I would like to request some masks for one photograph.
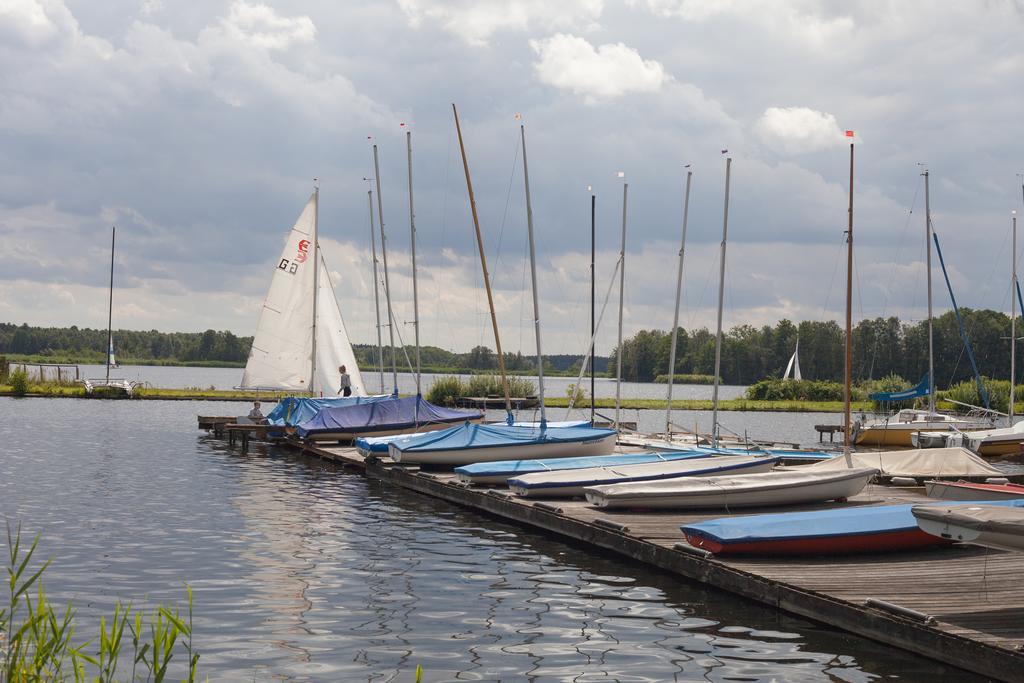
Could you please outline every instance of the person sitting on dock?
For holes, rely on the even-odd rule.
[[[255,401],[252,410],[249,412],[247,417],[251,420],[256,423],[261,423],[265,420],[265,416],[261,413],[261,404],[259,401]]]
[[[350,396],[352,394],[351,383],[351,379],[344,365],[339,366],[340,380],[339,384],[340,386],[338,393],[346,397]]]

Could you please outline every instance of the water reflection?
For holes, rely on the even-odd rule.
[[[0,513],[44,534],[43,553],[56,556],[47,584],[57,600],[74,599],[84,621],[78,635],[85,638],[116,597],[143,603],[181,599],[185,579],[195,588],[196,633],[202,671],[213,680],[324,680],[409,681],[417,664],[424,666],[425,680],[638,681],[771,681],[871,680],[896,674],[912,679],[956,674],[936,664],[779,613],[579,545],[568,544],[354,474],[321,461],[259,446],[245,456],[194,432],[195,405],[176,403],[0,399],[0,436],[7,450],[0,460]],[[229,410],[229,406],[202,404],[203,411]]]

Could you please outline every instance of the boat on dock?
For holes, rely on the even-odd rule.
[[[464,424],[435,434],[425,434],[415,438],[390,442],[388,453],[393,460],[404,463],[449,466],[522,458],[554,458],[596,455],[613,452],[617,433],[615,430],[586,427],[544,428],[497,424]]]
[[[836,456],[828,460],[799,467],[803,471],[842,471],[851,466],[864,468],[868,467],[876,469],[882,479],[904,478],[919,481],[926,479],[956,479],[983,480],[994,477],[1004,477],[1005,473],[997,469],[966,448],[954,448],[906,450],[898,451],[864,451]]]
[[[942,481],[930,480],[925,482],[927,497],[944,500],[970,501],[995,500],[1011,500],[1024,498],[1024,486],[1007,482],[997,483],[993,481],[981,482],[957,481]]]
[[[428,433],[434,433],[425,431],[415,433],[372,437],[368,436],[355,439],[353,445],[361,456],[367,456],[372,454],[379,455],[388,455],[389,445],[394,442],[404,442]],[[574,427],[587,427],[591,426],[589,422],[584,420],[570,420],[566,421],[548,422],[547,427],[551,428]],[[517,421],[512,424],[518,427],[539,428],[542,423],[530,421]],[[506,423],[496,423],[502,425]]]
[[[752,555],[771,556],[794,555],[822,556],[879,553],[913,550],[950,544],[954,540],[926,533],[919,526],[911,510],[919,504],[842,507],[834,509],[727,517],[682,525],[681,529],[690,545],[718,555]],[[1024,506],[1024,501],[1006,503],[1009,507]]]
[[[588,503],[600,508],[687,509],[730,509],[744,507],[767,507],[819,503],[834,500],[844,500],[861,492],[879,470],[872,468],[854,468],[836,472],[814,472],[805,467],[797,470],[778,471],[737,476],[697,477],[682,477],[670,480],[588,487],[584,490]]]
[[[664,462],[615,466],[606,466],[548,472],[540,472],[518,476],[507,480],[508,488],[518,496],[547,498],[583,496],[586,488],[603,485],[622,485],[639,482],[662,482],[683,477],[748,474],[769,471],[779,462],[774,458],[759,456],[723,456],[717,457],[693,458]]]
[[[1024,551],[1024,507],[1000,505],[991,500],[981,504],[975,503],[947,506],[935,506],[921,505],[913,506],[912,513],[923,531],[940,538],[992,548],[1019,552]],[[1023,505],[1024,501],[1011,501]]]
[[[266,416],[267,424],[278,427],[295,427],[313,418],[323,409],[355,405],[393,399],[393,395],[380,395],[378,396],[361,396],[312,398],[291,396],[281,399],[270,413]]]
[[[447,429],[459,423],[480,422],[484,416],[481,412],[450,409],[434,405],[419,396],[383,400],[353,405],[323,408],[312,418],[296,426],[296,434],[301,438],[313,441],[351,441],[359,437],[379,435],[389,435]]]
[[[673,453],[668,452],[658,453],[626,453],[565,458],[513,460],[478,463],[457,467],[454,471],[460,481],[471,484],[486,485],[505,485],[508,479],[528,474],[602,467],[610,467],[709,458],[713,454],[699,451],[681,451]]]

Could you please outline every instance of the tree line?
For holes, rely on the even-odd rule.
[[[799,340],[799,359],[803,378],[811,380],[844,381],[845,333],[836,321],[807,321],[796,324],[784,319],[773,326],[738,325],[723,334],[721,373],[722,381],[728,384],[747,385],[766,378],[781,377]],[[853,380],[864,381],[896,374],[915,384],[926,375],[928,367],[928,321],[905,323],[894,317],[861,320],[853,329]],[[982,375],[995,378],[1010,378],[1010,317],[998,311],[961,309],[964,325]],[[671,340],[669,331],[641,330],[622,343],[623,379],[646,382],[667,373]],[[934,319],[934,361],[936,386],[946,387],[971,378],[973,374],[954,313],[950,311]],[[677,340],[675,374],[714,374],[715,335],[706,328],[688,331],[680,328]],[[619,353],[617,348],[609,360],[609,367],[614,367]]]

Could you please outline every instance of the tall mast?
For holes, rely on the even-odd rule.
[[[722,240],[720,250],[720,272],[718,302],[716,334],[713,397],[713,423],[712,427],[713,445],[717,447],[719,440],[718,408],[721,360],[722,332],[726,254],[728,219],[731,164],[732,158],[727,156],[726,166]]]
[[[617,347],[616,356],[617,363],[616,382],[615,411],[614,425],[618,431],[620,420],[621,396],[622,362],[623,351],[622,346],[624,298],[624,281],[625,259],[627,216],[628,183],[623,181],[622,229],[621,234],[621,242],[619,260],[620,267],[619,272],[619,301]],[[624,172],[619,174],[624,177]]]
[[[113,283],[114,261],[114,255],[116,231],[116,226],[112,226],[110,281],[108,297],[108,337],[106,371],[106,379],[109,384],[110,376],[110,351],[112,347],[112,305]]]
[[[397,380],[397,361],[394,337],[394,318],[390,293],[390,289],[386,242],[385,225],[383,217],[378,149],[375,143],[373,146],[374,168],[377,189],[378,219],[381,241],[381,251],[383,260],[384,278],[384,285],[388,320],[390,351],[391,355],[393,382],[393,393],[397,395],[398,391]]]
[[[1014,416],[1015,378],[1015,345],[1016,339],[1015,330],[1016,308],[1016,299],[1015,295],[1017,284],[1017,219],[1016,212],[1014,209],[1012,220],[1012,247],[1011,258],[1012,264],[1011,297],[1011,336],[1010,379],[1009,410],[1008,408],[1009,426],[1013,426]]]
[[[508,424],[512,424],[514,420],[511,407],[510,391],[500,339],[484,249],[469,167],[462,136],[460,123],[455,104],[452,103],[453,111],[464,169],[471,211],[479,254],[494,336],[499,367],[502,380]]]
[[[590,264],[591,286],[591,300],[590,323],[591,342],[590,353],[590,378],[591,410],[590,421],[593,425],[596,411],[595,390],[594,349],[595,322],[596,314],[595,304],[596,288],[596,271],[595,267],[596,247],[596,195],[591,192],[591,260]]]
[[[932,225],[930,215],[929,172],[926,168],[923,174],[925,179],[926,230],[926,253],[928,324],[928,370],[929,384],[928,407],[929,414],[935,413],[935,390],[933,336],[933,320],[931,264]]]
[[[677,283],[675,295],[675,304],[670,347],[668,387],[667,392],[666,425],[666,433],[671,441],[672,421],[672,405],[673,383],[675,370],[676,348],[678,334],[679,316],[686,237],[688,218],[688,208],[692,175],[692,171],[687,171],[684,199],[684,211],[683,216],[681,244],[678,255]]]
[[[317,325],[319,290],[320,251],[318,237],[318,199],[319,187],[317,179],[314,179],[314,209],[313,232],[314,256],[313,266],[314,270],[313,305],[312,320],[312,337],[311,370],[310,381],[308,387],[311,394],[315,393],[315,385],[317,353]]]
[[[527,155],[525,136],[525,126],[520,124],[523,156],[525,194],[526,198],[528,237],[530,257],[531,277],[534,319],[538,373],[538,394],[540,407],[541,429],[545,429],[547,424],[544,397],[544,374],[540,324],[534,235],[532,206],[529,181]]]
[[[377,265],[376,243],[373,204],[373,193],[372,189],[368,191],[368,199],[370,223],[370,230],[373,272],[375,313],[376,321],[377,349],[380,393],[384,393],[384,374],[383,353],[381,329],[379,303],[379,287]]]
[[[851,431],[852,335],[852,284],[854,236],[853,231],[854,151],[854,144],[851,140],[850,149],[849,197],[847,242],[848,246],[847,255],[847,270],[846,313],[844,379],[844,454],[847,459],[847,466],[853,467],[850,458]]]
[[[418,311],[418,299],[416,253],[416,234],[413,198],[413,175],[411,137],[411,131],[407,131],[408,184],[412,266],[414,322],[415,342],[415,354],[416,392],[417,396],[421,396],[421,368],[420,331]]]

